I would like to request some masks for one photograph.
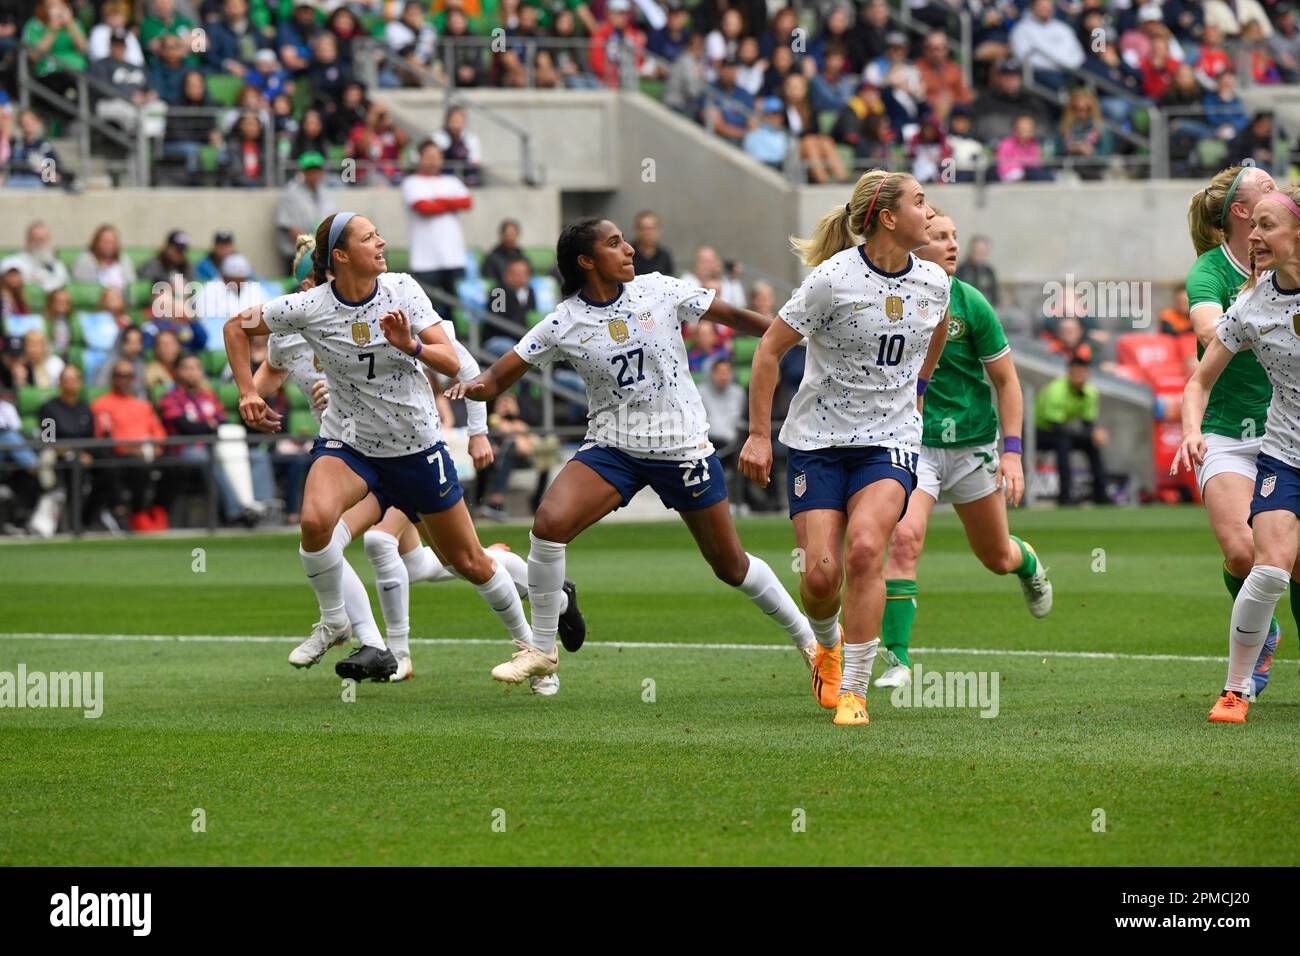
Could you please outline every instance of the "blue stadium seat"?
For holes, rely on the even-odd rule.
[[[10,315],[5,321],[5,330],[7,335],[13,338],[20,338],[33,330],[39,330],[48,337],[49,333],[43,316],[39,314]]]
[[[208,351],[224,351],[224,326],[227,319],[223,317],[209,317],[198,320],[207,334],[206,347]]]
[[[108,350],[85,348],[82,354],[83,363],[82,368],[84,380],[91,381],[112,352]]]
[[[457,285],[457,296],[463,301],[484,310],[487,306],[487,288],[482,279],[462,279]]]
[[[539,275],[534,277],[529,281],[534,294],[536,309],[544,315],[554,310],[559,300],[559,287],[555,280],[549,275]]]
[[[83,312],[75,314],[75,321],[79,327],[81,338],[88,349],[106,352],[112,349],[119,334],[119,330],[113,315],[105,310],[96,312]]]

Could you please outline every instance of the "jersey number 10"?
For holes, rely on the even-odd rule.
[[[905,337],[901,334],[893,335],[879,335],[879,350],[877,360],[877,366],[897,366],[902,362],[905,344]]]

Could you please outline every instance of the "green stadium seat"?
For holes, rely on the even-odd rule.
[[[290,409],[295,411],[310,410],[310,405],[308,397],[291,381],[287,381],[284,389],[286,397],[288,400]]]
[[[662,100],[665,83],[663,80],[659,80],[647,78],[641,78],[639,82],[640,92],[656,100]]]
[[[526,325],[530,329],[545,319],[545,314],[536,310],[532,310],[527,313],[526,320]]]
[[[153,283],[146,279],[136,279],[129,284],[127,292],[127,303],[129,308],[138,309],[147,307],[151,303]]]
[[[1131,115],[1131,120],[1134,132],[1145,137],[1149,132],[1150,126],[1150,115],[1147,109],[1138,108],[1133,111]]]
[[[1229,150],[1228,145],[1221,140],[1211,138],[1202,140],[1197,144],[1196,151],[1200,166],[1205,169],[1217,169],[1225,165]]]
[[[760,339],[754,336],[737,335],[733,341],[733,362],[737,365],[750,365],[759,343]]]
[[[406,273],[410,271],[410,254],[409,249],[402,249],[394,247],[387,247],[385,250],[385,256],[389,271]]]
[[[109,392],[109,388],[100,386],[96,386],[89,389],[86,394],[86,399],[88,404],[93,404],[96,400]]]
[[[208,350],[202,353],[201,358],[205,373],[211,380],[217,380],[223,372],[227,364],[227,358],[225,352],[220,350]]]
[[[89,282],[74,282],[69,283],[68,287],[72,300],[74,310],[89,311],[98,311],[103,288],[97,283]]]
[[[85,368],[85,349],[79,345],[73,345],[68,348],[67,359],[67,363],[84,370]]]
[[[210,74],[207,78],[207,84],[209,96],[214,103],[221,106],[234,106],[245,81],[240,77],[222,74]]]
[[[17,405],[20,416],[35,415],[42,404],[58,394],[58,387],[52,387],[44,388],[35,386],[23,386],[18,390]]]
[[[150,399],[151,403],[157,406],[165,394],[172,386],[166,383],[160,382],[154,384],[150,389]]]
[[[318,423],[310,411],[302,410],[291,410],[289,417],[289,433],[293,435],[317,435],[319,431]]]
[[[734,370],[735,379],[743,388],[748,389],[750,381],[751,370],[749,366],[736,366]]]
[[[157,254],[157,249],[153,247],[140,247],[129,247],[125,250],[127,256],[138,270],[147,262]]]
[[[20,417],[20,424],[22,435],[30,437],[36,437],[39,431],[39,418],[35,415],[24,415]]]
[[[347,158],[347,151],[345,146],[339,145],[331,145],[328,149],[326,160],[328,170],[339,170],[344,159]]]
[[[828,111],[823,111],[817,114],[818,125],[821,133],[829,136],[833,128],[838,117],[838,113],[833,110]]]
[[[206,144],[200,147],[199,156],[200,169],[206,173],[215,173],[220,171],[222,163],[222,150],[218,147],[210,144]]]
[[[70,270],[72,269],[83,251],[85,251],[84,247],[62,247],[57,250],[57,255],[60,261]]]
[[[29,307],[33,312],[38,311],[43,311],[47,299],[47,295],[45,291],[41,286],[33,284],[28,284],[24,286],[24,294]]]
[[[525,256],[529,260],[534,276],[541,276],[548,275],[556,263],[556,255],[554,246],[530,246],[523,249]]]
[[[216,383],[216,390],[223,407],[230,413],[237,417],[240,398],[238,385],[233,382]]]

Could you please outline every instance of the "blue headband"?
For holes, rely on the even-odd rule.
[[[336,215],[331,225],[329,230],[327,250],[327,263],[331,261],[332,253],[343,230],[352,217],[358,214],[351,212],[341,212]]]

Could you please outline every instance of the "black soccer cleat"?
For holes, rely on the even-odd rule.
[[[377,682],[388,682],[390,677],[396,673],[398,665],[395,656],[387,649],[364,645],[347,657],[337,662],[335,667],[336,673],[340,678],[349,679],[359,682],[368,679]]]
[[[576,586],[573,581],[565,579],[562,589],[568,598],[568,605],[558,622],[558,635],[564,648],[570,653],[578,651],[584,644],[586,633],[585,621],[578,607],[576,596]]]

